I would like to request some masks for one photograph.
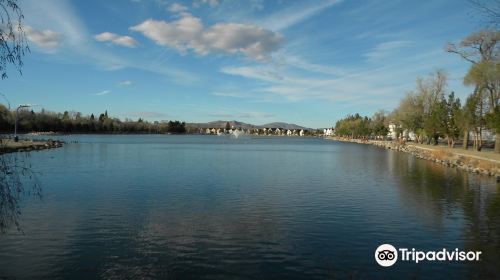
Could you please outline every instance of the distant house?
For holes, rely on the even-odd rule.
[[[304,131],[302,128],[299,132],[299,136],[304,136]]]
[[[334,132],[335,131],[331,128],[328,128],[323,130],[324,136],[333,136]]]
[[[495,133],[488,129],[483,129],[481,132],[481,140],[486,141],[495,141]],[[469,138],[470,140],[474,139],[474,133],[471,131],[469,131]]]
[[[389,129],[387,136],[388,138],[393,140],[397,139],[397,131],[398,125],[393,123],[390,123],[388,126],[388,131]]]

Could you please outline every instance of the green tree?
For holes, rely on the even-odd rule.
[[[483,99],[478,92],[475,92],[468,97],[461,111],[461,120],[463,128],[465,133],[469,134],[471,130],[473,134],[473,146],[475,150],[480,151],[482,148],[482,130],[486,121],[484,117],[485,113],[484,108],[485,103]],[[467,149],[468,145],[464,143],[464,148]],[[468,136],[463,140],[468,142]]]
[[[454,92],[451,92],[448,96],[448,100],[443,100],[443,106],[445,109],[445,115],[443,121],[444,134],[447,138],[448,146],[453,148],[456,140],[460,134],[460,128],[458,124],[460,121],[460,114],[461,106],[460,99],[455,97]]]
[[[464,59],[472,64],[467,74],[464,78],[465,85],[475,85],[474,93],[476,98],[487,99],[487,104],[478,101],[478,104],[487,106],[489,114],[495,114],[496,110],[499,105],[500,93],[499,71],[500,51],[498,44],[500,40],[500,31],[495,29],[484,30],[470,34],[460,42],[459,46],[450,43],[446,48],[447,52],[458,54]],[[495,152],[500,153],[500,134],[496,130],[495,141]],[[488,124],[491,126],[495,124]]]
[[[389,131],[386,125],[387,123],[387,112],[383,110],[378,110],[380,111],[375,112],[371,118],[370,128],[372,132],[375,136],[384,137],[388,134]]]

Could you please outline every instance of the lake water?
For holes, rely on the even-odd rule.
[[[68,143],[62,148],[31,153],[28,159],[42,186],[42,199],[31,196],[22,199],[20,221],[21,232],[11,227],[0,238],[0,277],[20,279],[158,279],[409,279],[488,279],[500,277],[500,186],[491,178],[470,174],[415,158],[409,155],[366,145],[336,142],[317,138],[281,137],[243,137],[143,135],[89,136],[62,136]],[[382,243],[422,250],[479,250],[483,252],[481,262],[397,262],[393,267],[383,268],[374,261],[374,250]]]

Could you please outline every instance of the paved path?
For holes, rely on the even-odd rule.
[[[432,146],[421,144],[406,143],[407,145],[426,150],[437,151],[439,150],[462,156],[476,159],[489,161],[495,163],[500,164],[500,154],[492,151],[482,151],[466,150],[459,148],[450,148],[446,146]]]

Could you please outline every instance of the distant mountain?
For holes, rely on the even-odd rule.
[[[217,120],[219,121],[214,121],[206,123],[188,123],[189,127],[190,126],[201,128],[225,128],[227,121],[233,127],[248,129],[251,128],[258,128],[259,126],[242,122],[237,121],[235,120],[229,121]]]
[[[290,130],[299,129],[310,130],[310,128],[303,127],[295,124],[291,124],[282,122],[275,122],[267,124],[261,125],[257,125],[241,122],[234,120],[230,121],[218,120],[219,121],[214,121],[206,123],[188,123],[187,125],[192,127],[203,128],[225,128],[227,121],[233,127],[246,129],[253,128],[273,128],[292,129]]]
[[[299,129],[310,130],[312,129],[308,128],[294,124],[292,124],[281,122],[275,122],[271,123],[258,126],[264,128],[278,128],[294,130],[296,129],[301,130]]]

